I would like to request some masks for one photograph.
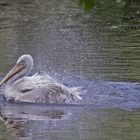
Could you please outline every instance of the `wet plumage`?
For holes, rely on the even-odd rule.
[[[6,100],[19,101],[29,102],[38,103],[66,103],[75,102],[82,99],[80,95],[82,90],[81,91],[81,87],[68,87],[59,83],[47,74],[42,76],[37,74],[36,74],[30,77],[26,75],[28,75],[28,74],[31,70],[33,66],[33,60],[31,56],[29,55],[22,55],[18,60],[16,64],[12,70],[10,71],[0,83],[0,86],[2,86],[2,93],[4,96]]]

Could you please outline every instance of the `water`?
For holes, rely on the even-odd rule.
[[[131,111],[116,109],[96,109],[92,107],[86,106],[77,106],[53,105],[49,106],[37,105],[38,106],[32,105],[28,105],[8,104],[1,109],[1,116],[4,118],[6,127],[10,130],[14,139],[28,139],[35,139],[40,140],[53,139],[61,140],[70,139],[79,140],[77,139],[86,140],[109,140],[107,139],[116,140],[118,139],[123,140],[125,139],[130,140],[138,140],[140,136],[139,132],[140,130],[140,122],[139,118],[140,114],[139,109]],[[2,132],[0,132],[1,135],[3,136]],[[5,130],[5,126],[3,129]]]
[[[139,70],[140,66],[140,11],[139,12],[140,2],[135,0],[103,0],[95,1],[94,10],[89,12],[80,5],[78,0],[58,0],[60,1],[53,0],[49,1],[41,0],[13,0],[9,1],[5,0],[0,0],[0,77],[2,78],[10,69],[21,54],[28,53],[33,55],[35,64],[32,73],[38,72],[41,73],[48,73],[61,82],[71,86],[77,86],[81,85],[86,89],[86,93],[83,97],[83,101],[76,105],[44,105],[5,103],[1,96],[0,101],[0,114],[3,121],[0,121],[0,139],[4,139],[55,140],[66,140],[70,139],[93,140],[139,140],[140,136],[139,132],[140,130],[140,87],[139,83],[140,79],[140,74]]]

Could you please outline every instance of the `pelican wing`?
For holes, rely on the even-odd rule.
[[[25,93],[24,92],[35,89],[42,87],[45,85],[47,85],[49,83],[54,83],[56,82],[53,78],[48,75],[45,75],[41,76],[37,74],[34,75],[30,77],[24,77],[20,79],[15,82],[14,82],[13,86],[17,91],[21,92]]]
[[[69,88],[61,84],[58,84],[54,79],[47,75],[48,76],[33,75],[35,76],[29,77],[25,77],[19,80],[14,83],[14,87],[15,87],[18,93],[15,99],[16,101],[20,101],[38,103],[63,103],[67,102],[77,101],[82,99],[80,95],[82,92],[81,87],[77,87]]]
[[[63,85],[52,83],[50,83],[46,85],[41,87],[36,88],[26,92],[23,93],[25,94],[18,94],[18,95],[15,100],[18,101],[30,102],[39,103],[64,103],[68,98],[72,98],[70,96],[70,94],[66,87],[61,86]]]

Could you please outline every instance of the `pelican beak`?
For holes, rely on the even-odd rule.
[[[1,86],[5,83],[12,77],[23,70],[25,67],[23,64],[16,64],[12,69],[4,78],[1,82],[0,80],[0,86]]]

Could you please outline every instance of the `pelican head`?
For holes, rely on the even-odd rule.
[[[20,78],[24,76],[30,72],[33,66],[33,60],[32,56],[28,54],[25,54],[20,57],[19,58],[16,63],[14,67],[12,69],[5,77],[0,83],[0,87],[1,86],[7,82],[11,81],[14,82],[14,81],[19,79]]]

